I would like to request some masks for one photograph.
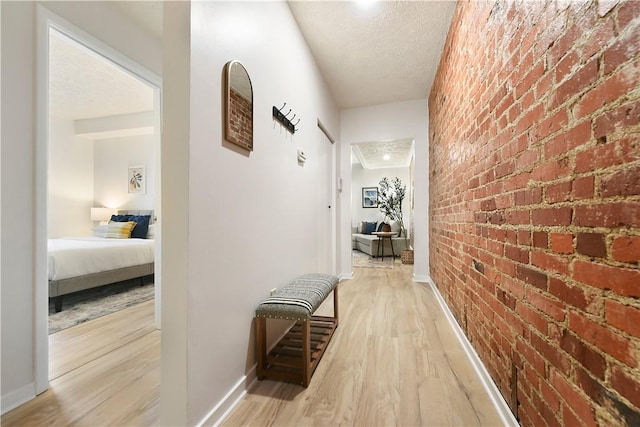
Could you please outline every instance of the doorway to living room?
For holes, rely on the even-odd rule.
[[[413,215],[412,209],[414,144],[413,139],[402,139],[390,141],[355,143],[351,145],[351,234],[352,266],[357,267],[392,268],[395,260],[399,259],[401,251],[410,248],[411,227]],[[383,211],[380,197],[385,185],[382,181],[385,180],[392,185],[396,182],[405,189],[404,197],[400,206],[402,222]]]

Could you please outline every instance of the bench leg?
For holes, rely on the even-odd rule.
[[[56,314],[62,310],[62,304],[63,296],[58,296],[53,298],[54,302],[54,308]]]
[[[301,320],[302,332],[302,384],[305,388],[309,386],[310,381],[311,367],[310,348],[311,344],[310,335],[310,320]]]
[[[265,378],[264,371],[266,368],[267,355],[266,350],[266,319],[262,317],[256,317],[256,331],[257,353],[257,377],[260,381]]]

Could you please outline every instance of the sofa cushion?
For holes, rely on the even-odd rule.
[[[371,233],[376,231],[376,223],[374,222],[366,222],[364,223],[363,232],[361,233],[365,234],[370,235]]]

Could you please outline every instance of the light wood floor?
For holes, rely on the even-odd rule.
[[[340,283],[340,324],[308,388],[269,381],[261,381],[227,417],[224,426],[304,425],[356,425],[360,426],[417,425],[460,426],[500,425],[500,419],[448,325],[430,289],[411,280],[412,268],[396,262],[393,269],[354,268],[355,279]],[[153,301],[49,336],[52,357],[50,390],[1,417],[1,426],[93,425],[91,426],[158,425],[158,395],[160,376],[160,333],[153,328]],[[331,305],[327,303],[319,310],[330,313]]]
[[[307,389],[300,386],[262,380],[224,420],[222,426],[262,426],[266,425],[325,426],[351,425],[364,426],[476,426],[501,425],[500,419],[438,305],[435,297],[428,286],[411,281],[412,267],[396,262],[393,269],[355,268],[355,279],[340,283],[340,324]],[[324,304],[320,310],[330,310],[331,304]]]
[[[154,328],[154,302],[152,300],[59,332],[49,336],[50,362],[50,389],[23,405],[3,415],[1,419],[1,426],[58,426],[81,425],[92,426],[157,425],[159,420],[160,348],[160,332]]]

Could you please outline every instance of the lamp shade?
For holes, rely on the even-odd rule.
[[[93,221],[106,221],[110,220],[112,214],[113,214],[114,210],[109,208],[92,207],[90,210],[90,214],[92,222]]]

